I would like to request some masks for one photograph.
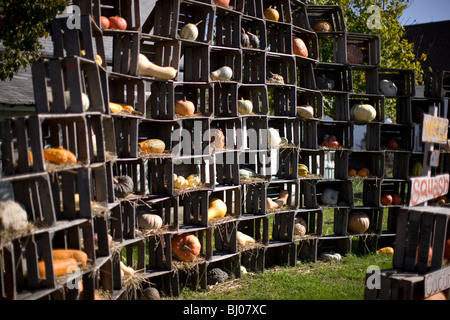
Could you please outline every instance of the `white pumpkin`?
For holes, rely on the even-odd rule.
[[[297,106],[297,108],[296,108],[298,116],[303,119],[310,119],[314,117],[314,110],[312,106],[308,105],[303,105],[305,106]]]
[[[338,201],[338,191],[328,188],[322,192],[321,198],[321,202],[326,205],[336,205]]]
[[[88,96],[84,93],[81,93],[82,97],[82,107],[83,111],[87,111],[90,105],[90,101]],[[65,98],[68,109],[71,105],[70,91],[65,91]]]
[[[342,257],[339,253],[322,252],[320,258],[321,256],[321,260],[331,262],[331,261],[335,261],[337,262],[341,261]]]
[[[281,144],[282,140],[280,136],[279,131],[274,128],[269,128],[268,131],[268,138],[269,146],[272,148],[277,148]]]
[[[380,92],[384,95],[388,97],[392,97],[397,95],[397,88],[394,82],[390,80],[384,79],[382,79],[379,84],[380,90]]]

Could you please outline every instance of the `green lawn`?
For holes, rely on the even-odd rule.
[[[365,276],[367,268],[373,264],[382,269],[392,268],[392,257],[373,254],[361,256],[351,254],[346,256],[339,262],[334,262],[298,263],[296,267],[275,267],[266,269],[262,272],[244,274],[240,279],[233,279],[221,284],[211,286],[206,290],[195,292],[187,288],[182,288],[179,299],[212,300],[364,300]]]

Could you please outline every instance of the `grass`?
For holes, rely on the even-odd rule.
[[[362,256],[351,254],[347,255],[339,262],[325,262],[319,261],[315,263],[305,262],[299,262],[296,267],[272,267],[258,273],[248,273],[237,279],[233,279],[221,284],[209,286],[208,290],[196,291],[186,288],[182,288],[179,300],[186,300],[314,300],[364,300],[365,276],[367,268],[373,264],[382,269],[392,268],[392,257],[377,255],[372,253]]]

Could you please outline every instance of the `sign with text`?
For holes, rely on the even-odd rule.
[[[449,174],[443,174],[433,177],[423,177],[411,178],[411,196],[409,206],[414,206],[419,204],[439,197],[447,194],[449,190]]]
[[[422,142],[436,143],[443,144],[447,143],[448,127],[449,122],[448,119],[444,118],[437,117],[426,114],[425,113],[423,123],[422,138]]]
[[[425,290],[424,294],[426,298],[430,296],[438,293],[449,288],[450,288],[450,267],[448,267],[426,275],[425,280],[424,288]]]

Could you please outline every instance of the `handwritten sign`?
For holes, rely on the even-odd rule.
[[[427,165],[431,167],[438,167],[439,165],[440,156],[440,152],[439,150],[435,150],[433,151],[429,151],[428,154]]]
[[[450,267],[446,267],[448,268],[441,269],[435,272],[427,274],[425,278],[425,286],[424,284],[425,293],[424,291],[425,298],[438,293],[449,288],[450,288]]]
[[[447,194],[449,190],[449,174],[443,174],[433,177],[423,177],[411,178],[411,196],[409,206],[414,206],[432,199],[434,199]]]
[[[422,138],[422,142],[426,142],[443,144],[447,143],[448,127],[448,123],[449,123],[448,119],[432,116],[425,113],[423,123]]]

